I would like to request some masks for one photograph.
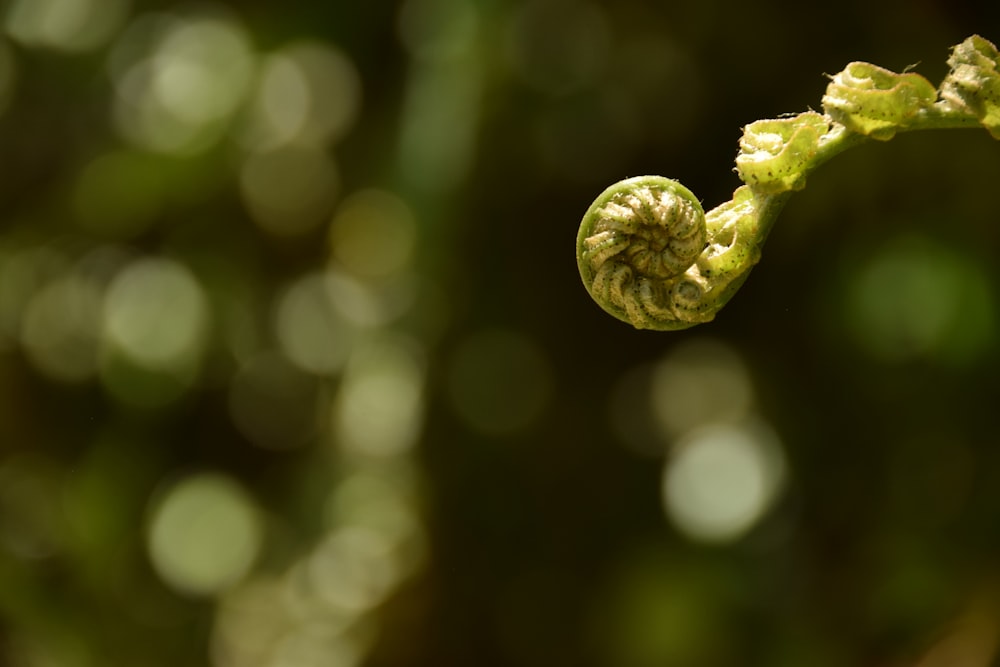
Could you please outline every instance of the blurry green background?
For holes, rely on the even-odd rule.
[[[739,184],[731,169],[742,124],[819,105],[826,78],[854,59],[920,72],[938,84],[951,46],[973,33],[1000,40],[1000,11],[941,2],[840,2],[811,12],[770,3],[459,0],[185,3],[136,0],[11,0],[2,4],[0,53],[0,666],[43,667],[210,665],[217,667],[900,665],[976,667],[993,664],[1000,639],[1000,452],[996,418],[1000,363],[1000,146],[984,132],[923,133],[853,150],[824,167],[787,207],[748,283],[714,323],[676,334],[638,332],[602,313],[579,283],[573,252],[578,219],[601,189],[626,176],[654,173],[679,179],[713,208]]]

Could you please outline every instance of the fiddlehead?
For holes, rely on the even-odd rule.
[[[953,49],[949,73],[938,90],[921,75],[909,72],[900,74],[868,63],[854,62],[832,78],[822,99],[824,114],[809,111],[790,117],[757,121],[745,126],[735,169],[745,185],[735,190],[733,199],[705,213],[696,197],[676,181],[658,176],[633,177],[610,186],[595,200],[583,218],[577,240],[577,257],[580,274],[589,293],[608,313],[640,329],[675,330],[710,321],[738,289],[760,257],[762,243],[790,194],[805,187],[807,175],[831,157],[870,138],[886,142],[899,132],[935,128],[983,127],[1000,139],[1000,55],[993,43],[974,35]]]
[[[705,320],[697,307],[703,291],[704,280],[693,263],[706,246],[707,232],[704,210],[692,193],[675,181],[656,176],[629,179],[609,187],[595,201],[586,214],[578,236],[578,253],[581,275],[593,298],[612,314],[640,328],[680,328]]]
[[[606,189],[590,207],[580,228],[577,245],[580,274],[590,294],[606,311],[637,328],[675,330],[710,321],[739,285],[759,257],[757,221],[752,191],[745,187],[736,192],[733,200],[705,214],[700,204],[691,192],[672,179],[655,176],[626,179]]]

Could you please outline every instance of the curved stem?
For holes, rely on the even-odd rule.
[[[918,130],[951,129],[982,129],[982,124],[978,118],[950,107],[947,103],[940,102],[918,112],[912,121],[900,126],[898,132],[904,132]]]
[[[792,192],[785,192],[773,195],[762,195],[757,201],[759,235],[758,245],[763,245],[775,224],[779,215],[788,201],[791,197]]]
[[[983,129],[978,118],[955,110],[941,103],[919,110],[912,119],[896,128],[896,133],[930,130],[969,129]],[[803,174],[807,176],[837,155],[849,149],[873,141],[870,137],[849,130],[841,125],[836,125],[828,134],[821,137],[818,149]],[[760,244],[764,242],[792,193],[785,192],[771,195],[761,195],[758,200],[758,223],[760,231]]]
[[[699,201],[676,181],[650,176],[629,179],[609,187],[586,212],[578,234],[577,255],[581,275],[589,292],[607,312],[639,328],[675,330],[710,321],[736,291],[759,259],[762,246],[791,194],[804,188],[808,177],[820,166],[846,150],[869,141],[888,141],[900,132],[943,129],[984,128],[1000,140],[1000,53],[993,44],[975,34],[954,48],[948,62],[952,69],[939,88],[914,72],[897,73],[868,63],[854,62],[832,78],[823,97],[824,115],[811,111],[784,118],[757,121],[745,126],[735,167],[744,185],[735,191],[732,199],[703,214]]]

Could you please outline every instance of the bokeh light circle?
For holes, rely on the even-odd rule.
[[[726,542],[739,538],[754,526],[770,507],[781,488],[786,473],[783,454],[775,434],[762,424],[751,423],[738,425],[715,425],[697,429],[679,441],[665,467],[663,479],[663,498],[667,514],[678,529],[692,539],[707,542]]]
[[[236,583],[248,572],[260,549],[263,533],[261,522],[252,499],[240,485],[228,476],[214,473],[200,473],[181,480],[166,490],[154,505],[149,521],[147,537],[148,552],[156,571],[165,582],[178,591],[191,594],[206,595],[217,593]]]
[[[153,369],[168,369],[180,366],[188,366],[191,359],[200,352],[209,324],[209,306],[200,284],[190,270],[176,261],[165,258],[150,258],[137,261],[120,272],[109,286],[104,309],[104,327],[106,338],[131,360],[142,366]]]

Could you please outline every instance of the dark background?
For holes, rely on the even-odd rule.
[[[443,666],[990,665],[1000,640],[1000,466],[996,425],[1000,270],[1000,150],[984,131],[928,132],[855,148],[823,167],[785,209],[751,278],[715,322],[676,334],[636,331],[599,311],[580,284],[572,252],[579,218],[601,189],[628,175],[659,174],[679,179],[711,209],[740,184],[731,167],[743,124],[819,106],[827,75],[861,59],[898,71],[911,66],[938,85],[951,47],[973,33],[1000,40],[1000,11],[940,2],[803,4],[441,0],[191,4],[92,0],[80,27],[41,37],[14,19],[32,2],[6,2],[0,52],[0,665]],[[211,119],[201,144],[162,144],[130,129],[127,72],[175,30],[207,18],[228,26],[247,43],[245,91]],[[741,529],[707,538],[676,520],[661,492],[663,475],[698,428],[751,422],[772,433],[785,473],[765,508]],[[357,113],[337,131],[297,134],[294,147],[247,187],[247,164],[270,151],[246,140],[261,63],[304,39],[332,50],[355,72]],[[185,541],[183,528],[218,509],[202,496],[163,544],[152,537],[184,480],[206,481],[257,528],[226,569],[198,585],[162,565],[169,554],[212,568],[229,514]],[[750,395],[732,412],[710,395],[683,429],[661,425],[677,396],[698,396],[700,374],[722,367],[721,388],[748,377]],[[381,203],[361,217],[403,245],[395,263],[342,214],[375,189]],[[154,130],[238,78],[225,60],[206,88],[187,89],[174,116],[151,116]],[[126,272],[162,259],[181,282],[176,302]],[[155,358],[156,335],[190,321],[195,334]],[[694,382],[656,399],[655,378],[689,367]],[[134,318],[115,330],[117,294],[132,285]],[[97,181],[84,179],[96,159],[118,157],[119,170]],[[287,318],[290,286],[302,286],[314,304]],[[255,186],[286,201],[260,219]],[[117,8],[122,14],[90,43],[78,36]],[[151,16],[168,17],[155,31],[135,27]],[[201,35],[191,54],[219,47]],[[74,3],[47,0],[59,16]]]

